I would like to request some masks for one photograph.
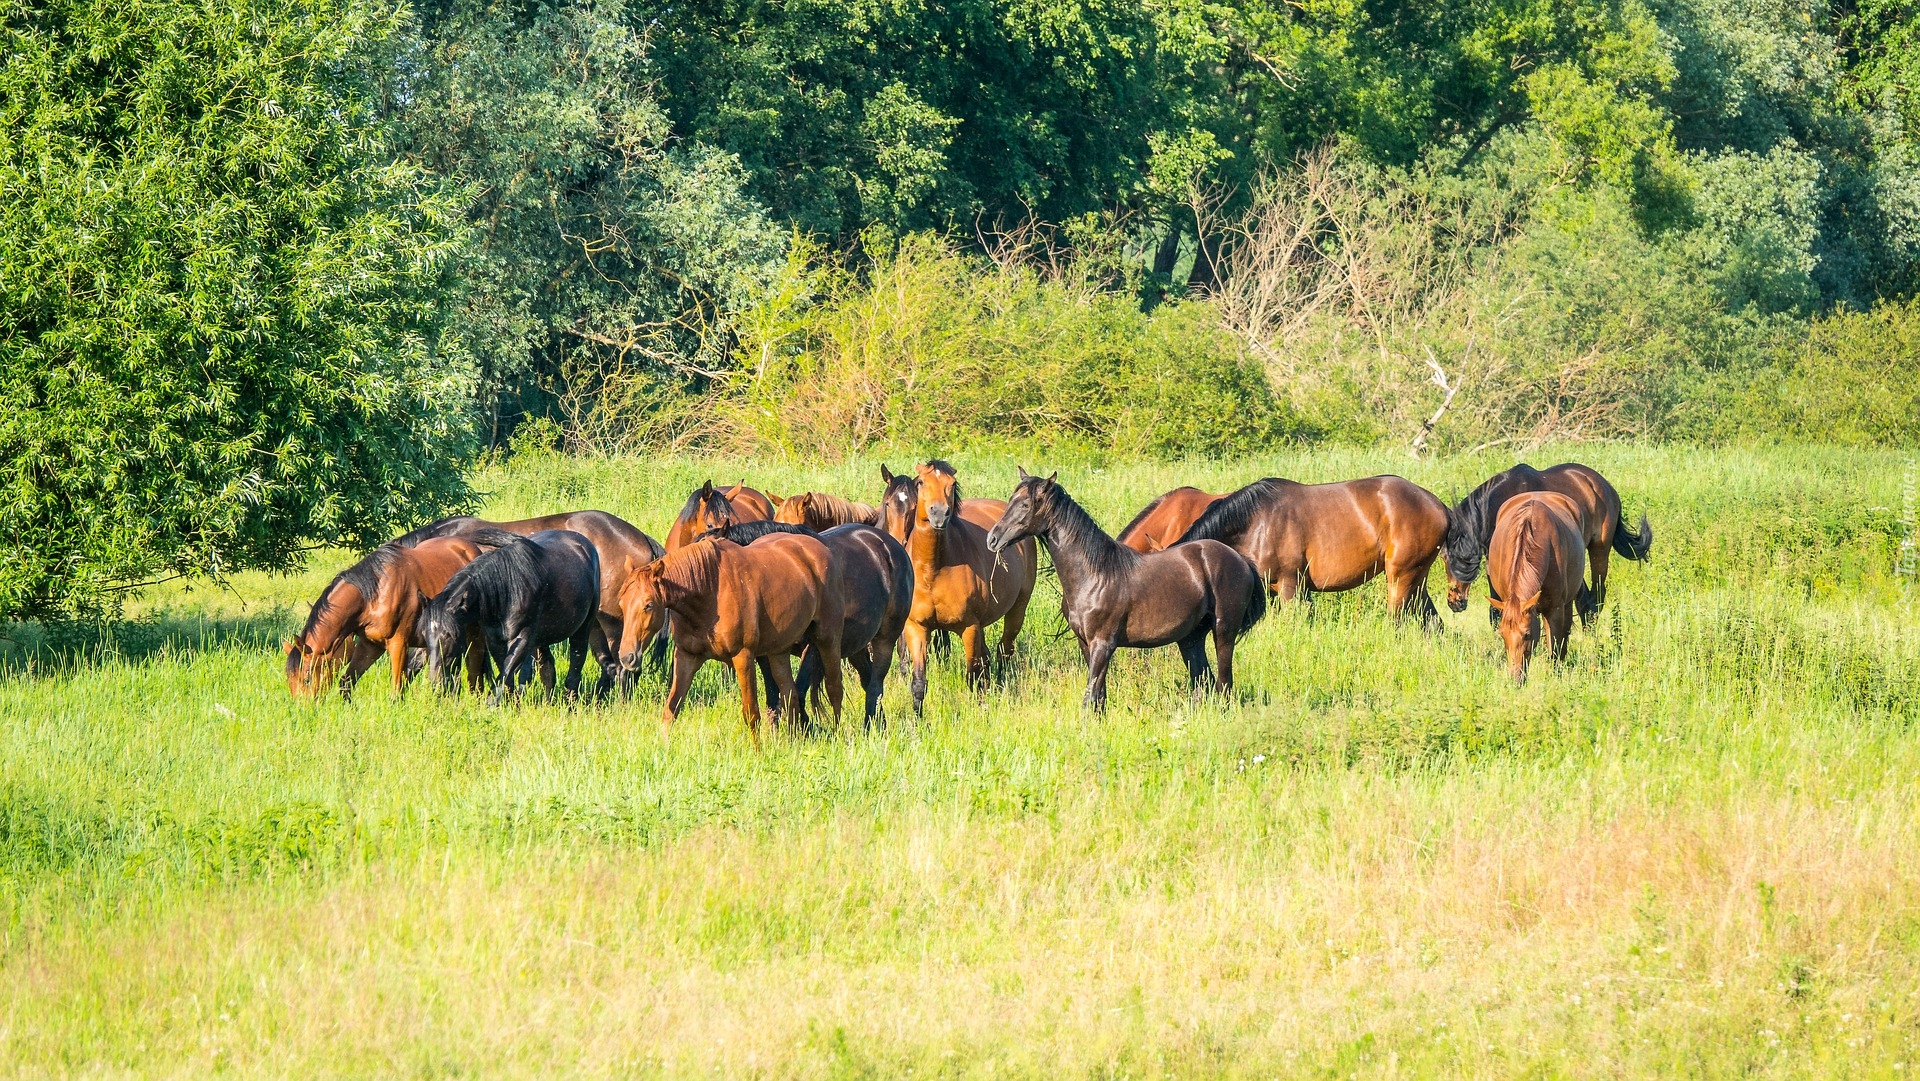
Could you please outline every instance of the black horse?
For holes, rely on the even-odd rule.
[[[1205,640],[1211,632],[1218,660],[1218,687],[1231,693],[1234,642],[1265,615],[1268,590],[1251,563],[1232,548],[1216,540],[1195,540],[1144,556],[1114,541],[1053,479],[1029,476],[1024,469],[1004,515],[988,534],[987,545],[995,553],[1026,536],[1038,537],[1047,547],[1061,583],[1063,614],[1078,640],[1090,670],[1085,702],[1096,709],[1105,708],[1107,668],[1116,647],[1149,648],[1177,643],[1187,667],[1192,691],[1199,695],[1214,681],[1205,653]]]
[[[766,521],[735,524],[703,534],[701,538],[720,537],[743,546],[772,533],[797,533],[817,536],[832,554],[841,579],[838,587],[843,601],[842,655],[859,676],[865,696],[865,721],[870,727],[876,719],[887,673],[913,603],[914,573],[906,549],[883,530],[860,524],[841,525],[818,533],[803,525]],[[810,647],[804,652],[796,680],[797,718],[804,725],[808,694],[825,675],[817,655]],[[763,661],[763,678],[770,678]]]
[[[469,635],[482,634],[501,677],[491,697],[499,705],[508,689],[527,682],[526,662],[551,644],[566,641],[569,646],[569,669],[564,687],[569,695],[578,695],[587,650],[593,648],[604,672],[617,671],[617,662],[599,617],[600,574],[597,550],[585,536],[570,530],[546,530],[505,541],[461,569],[419,613],[420,635],[426,642],[429,677],[443,686]]]

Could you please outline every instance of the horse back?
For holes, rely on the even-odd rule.
[[[1542,610],[1572,603],[1580,588],[1585,568],[1586,542],[1581,530],[1581,510],[1574,500],[1558,492],[1527,492],[1508,500],[1501,509],[1489,547],[1488,570],[1490,583],[1500,597],[1515,598],[1531,584],[1537,583],[1542,596]]]
[[[721,541],[711,542],[723,545],[713,601],[715,624],[710,636],[717,655],[742,648],[759,655],[787,650],[802,641],[811,625],[830,623],[838,631],[841,602],[834,589],[841,572],[835,553],[817,537],[800,534],[772,534],[744,547]]]
[[[1189,486],[1183,486],[1167,492],[1150,503],[1116,538],[1118,542],[1143,554],[1165,549],[1186,532],[1211,505],[1224,497]]]
[[[1617,491],[1599,472],[1579,463],[1562,463],[1539,473],[1542,490],[1561,494],[1572,500],[1581,513],[1581,532],[1588,547],[1610,545],[1621,514],[1621,505]]]

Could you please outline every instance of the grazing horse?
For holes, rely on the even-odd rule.
[[[1629,560],[1647,560],[1654,537],[1644,514],[1638,532],[1628,529],[1617,491],[1599,472],[1578,463],[1563,463],[1541,471],[1522,463],[1489,478],[1458,503],[1451,514],[1444,547],[1448,580],[1448,606],[1455,612],[1465,611],[1468,591],[1479,570],[1503,505],[1511,498],[1527,492],[1555,491],[1571,500],[1580,514],[1580,527],[1591,570],[1591,586],[1582,589],[1575,606],[1583,622],[1590,625],[1605,601],[1610,549]],[[1498,606],[1490,606],[1489,617],[1496,625],[1500,620]],[[1498,600],[1502,594],[1490,589],[1490,599]]]
[[[879,529],[857,523],[834,527],[816,534],[804,525],[776,521],[744,523],[710,534],[744,546],[771,534],[814,534],[832,551],[840,575],[837,588],[842,600],[841,648],[843,657],[860,678],[865,697],[865,722],[870,727],[875,720],[896,648],[912,606],[914,587],[913,569],[907,552],[897,540]],[[804,723],[806,703],[823,676],[817,653],[806,651],[797,676],[798,719]]]
[[[838,722],[843,696],[839,634],[843,623],[841,601],[834,587],[838,573],[831,550],[814,536],[776,534],[746,548],[723,539],[703,539],[629,573],[623,597],[626,635],[620,649],[630,659],[671,613],[675,648],[672,683],[664,706],[663,723],[670,727],[684,701],[696,670],[709,659],[732,666],[740,689],[743,715],[754,746],[758,749],[760,713],[752,674],[756,658],[767,657],[781,696],[793,702],[795,689],[787,655],[797,646],[811,646],[821,657],[828,700]]]
[[[950,473],[923,463],[913,478],[891,477],[884,509],[888,532],[903,543],[911,559],[915,580],[913,607],[902,638],[913,673],[912,688],[916,715],[922,710],[926,688],[926,669],[930,635],[938,630],[961,632],[970,684],[978,689],[988,674],[986,626],[1004,619],[998,650],[1003,669],[1011,657],[1037,577],[1037,549],[1031,539],[1012,544],[1011,558],[986,548],[987,529],[954,511],[963,504],[958,480]],[[903,492],[912,498],[912,516],[900,512]]]
[[[1498,626],[1507,650],[1509,672],[1516,685],[1525,683],[1528,664],[1540,636],[1543,615],[1550,635],[1552,655],[1556,661],[1565,661],[1575,602],[1583,591],[1583,556],[1587,543],[1580,525],[1580,510],[1573,500],[1557,492],[1525,493],[1507,501],[1499,512],[1487,558],[1489,580],[1505,599],[1492,602],[1500,617]]]
[[[407,654],[414,641],[415,620],[423,603],[442,589],[454,573],[478,556],[482,548],[465,538],[440,538],[409,546],[386,543],[334,578],[311,607],[309,619],[299,635],[287,641],[286,673],[290,692],[296,697],[317,697],[337,675],[343,697],[347,697],[362,674],[376,662],[384,648],[391,661],[393,693],[402,692],[408,680]],[[477,645],[468,653],[467,679],[471,689],[477,690],[486,674],[486,656]]]
[[[1211,506],[1225,496],[1205,492],[1195,488],[1183,486],[1167,492],[1146,505],[1116,538],[1119,543],[1143,554],[1160,551],[1170,546]]]
[[[665,540],[665,551],[670,554],[693,542],[704,533],[738,523],[773,519],[775,508],[766,495],[741,483],[723,491],[715,488],[710,480],[692,492],[682,510],[670,527]],[[645,565],[640,560],[635,565]]]
[[[1446,531],[1449,513],[1437,497],[1420,486],[1397,476],[1380,476],[1354,481],[1308,485],[1278,478],[1259,479],[1214,503],[1175,543],[1211,538],[1221,540],[1249,559],[1282,599],[1293,599],[1299,591],[1334,592],[1352,589],[1383,573],[1388,579],[1390,608],[1400,617],[1415,615],[1428,627],[1438,624],[1438,613],[1426,589],[1426,578]]]
[[[569,530],[547,530],[505,541],[463,567],[423,609],[418,618],[428,651],[427,668],[435,682],[445,683],[448,660],[475,637],[482,637],[501,675],[492,695],[492,704],[499,705],[507,692],[525,682],[524,665],[535,653],[556,642],[569,643],[569,669],[564,687],[570,696],[578,694],[587,652],[593,647],[604,674],[617,664],[603,634],[597,634],[600,591],[599,559],[594,545],[583,535]]]
[[[1213,682],[1204,647],[1209,633],[1214,639],[1221,689],[1231,693],[1233,648],[1237,639],[1266,613],[1268,591],[1250,562],[1223,542],[1200,540],[1144,556],[1110,538],[1053,478],[1030,477],[1023,468],[1006,513],[987,535],[987,547],[996,553],[1021,538],[1036,537],[1047,547],[1060,580],[1063,614],[1079,642],[1090,673],[1084,701],[1096,710],[1105,709],[1107,670],[1116,647],[1150,648],[1177,643],[1188,670],[1190,689],[1197,697]]]
[[[880,510],[871,505],[820,492],[804,492],[781,501],[776,508],[772,520],[783,523],[803,525],[816,531],[823,531],[837,526],[851,524],[879,525]]]
[[[621,638],[619,592],[624,582],[624,569],[631,558],[642,565],[665,554],[664,546],[647,534],[614,514],[597,510],[578,510],[509,522],[492,522],[469,516],[442,519],[397,539],[396,544],[415,543],[433,537],[463,536],[471,538],[485,530],[495,529],[522,536],[548,530],[570,530],[586,537],[595,547],[601,569],[598,634],[605,636],[609,648]],[[543,648],[538,655],[543,683],[551,690],[553,683],[551,659]],[[603,669],[595,694],[603,695],[612,689],[617,670]],[[630,692],[635,671],[622,669],[618,673],[622,693]],[[663,653],[665,644],[663,639],[657,647]],[[601,647],[597,644],[592,648],[598,656]]]

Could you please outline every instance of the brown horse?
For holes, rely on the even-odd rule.
[[[521,536],[552,530],[567,530],[581,534],[594,546],[601,567],[598,633],[605,641],[591,646],[595,656],[602,656],[601,645],[611,647],[622,639],[620,593],[629,559],[645,564],[665,554],[665,548],[651,536],[616,515],[600,510],[578,510],[513,521],[492,522],[469,516],[442,519],[392,542],[405,545],[432,537],[460,536],[473,537],[493,528]],[[618,675],[623,693],[630,690],[635,670],[627,669],[618,672],[602,670],[595,694],[605,695]],[[544,649],[537,654],[543,684],[551,691],[554,676],[551,658]],[[664,652],[664,638],[657,645]]]
[[[1500,614],[1499,629],[1507,650],[1509,673],[1517,685],[1525,682],[1528,664],[1540,636],[1543,615],[1555,661],[1565,661],[1575,604],[1583,590],[1583,557],[1587,544],[1579,522],[1582,513],[1574,501],[1558,493],[1525,493],[1507,501],[1501,509],[1489,547],[1487,568],[1490,582],[1505,599],[1491,602]]]
[[[441,591],[451,577],[481,553],[481,546],[462,538],[438,538],[407,547],[390,541],[332,579],[314,604],[301,634],[287,641],[286,673],[290,692],[296,697],[317,697],[337,676],[343,697],[348,697],[359,678],[385,652],[391,660],[393,693],[403,692],[408,680],[407,650],[422,643],[415,640],[415,621],[424,602]],[[478,690],[488,671],[484,645],[477,644],[467,653],[467,678],[470,689]]]
[[[1618,493],[1600,473],[1579,463],[1564,463],[1539,471],[1523,462],[1488,479],[1458,503],[1452,512],[1444,546],[1448,579],[1448,606],[1457,613],[1466,609],[1468,591],[1479,570],[1503,505],[1511,498],[1527,492],[1553,491],[1569,498],[1580,513],[1579,522],[1591,570],[1591,587],[1583,588],[1575,606],[1584,623],[1591,624],[1605,601],[1610,550],[1637,562],[1649,557],[1653,536],[1644,514],[1637,532],[1627,527]],[[1489,617],[1497,624],[1500,618],[1497,605],[1490,608]],[[1501,595],[1495,589],[1489,599],[1498,600]]]
[[[839,575],[831,550],[813,536],[778,534],[746,547],[718,538],[698,541],[647,565],[629,567],[623,595],[625,635],[620,643],[624,663],[636,664],[639,646],[672,615],[671,631],[675,644],[672,681],[662,719],[669,727],[682,706],[695,672],[706,660],[718,660],[732,667],[739,685],[743,714],[753,743],[758,748],[760,713],[753,674],[756,658],[767,657],[780,693],[791,710],[796,704],[789,652],[801,644],[813,648],[821,658],[827,696],[837,723],[843,698],[840,639],[843,617],[841,601],[833,586]]]
[[[892,506],[887,506],[885,498],[876,524],[884,525],[890,512],[896,515],[895,520],[910,522],[914,515],[917,495],[912,488],[895,486],[896,480],[911,483],[913,478],[893,473],[882,464],[881,472],[888,496],[892,497]],[[985,529],[991,529],[1007,508],[1008,502],[991,498],[965,498],[960,503],[960,517]],[[945,460],[936,458],[925,463],[926,467],[957,480],[957,470]]]
[[[1150,648],[1177,643],[1188,670],[1190,691],[1197,696],[1215,682],[1204,651],[1207,638],[1213,637],[1219,668],[1218,687],[1232,691],[1234,643],[1266,613],[1267,591],[1257,572],[1244,557],[1219,541],[1201,540],[1144,556],[1114,541],[1053,479],[1028,476],[1023,468],[1006,513],[987,535],[987,546],[995,553],[1021,538],[1036,537],[1046,545],[1060,580],[1063,613],[1078,641],[1090,671],[1084,702],[1096,710],[1105,708],[1107,668],[1117,647]]]
[[[1225,496],[1205,492],[1192,487],[1183,486],[1172,490],[1153,500],[1127,524],[1116,538],[1119,543],[1143,554],[1160,551],[1170,546],[1210,507]]]
[[[776,507],[773,520],[781,523],[802,525],[819,532],[841,525],[856,524],[879,525],[880,510],[872,505],[852,501],[839,496],[821,492],[805,492],[780,501]]]
[[[1037,577],[1037,550],[1032,539],[1018,541],[1007,554],[995,553],[986,546],[987,529],[954,511],[963,504],[959,483],[953,474],[924,463],[916,469],[916,477],[892,476],[883,506],[889,532],[906,547],[914,569],[915,585],[912,610],[902,637],[913,673],[912,690],[916,714],[924,704],[929,636],[934,631],[960,631],[971,685],[979,687],[987,675],[986,627],[1004,619],[998,652],[1003,667],[1010,660]],[[913,517],[905,517],[896,510],[904,495],[912,498]]]
[[[665,552],[671,553],[693,543],[704,533],[738,523],[773,519],[775,507],[766,495],[741,483],[723,491],[715,488],[710,479],[692,493],[668,531],[665,542]]]
[[[1448,512],[1437,496],[1398,476],[1380,476],[1355,481],[1308,485],[1277,478],[1258,480],[1215,502],[1175,543],[1204,539],[1220,539],[1248,558],[1282,599],[1292,599],[1301,591],[1334,592],[1352,589],[1383,573],[1388,579],[1390,608],[1400,617],[1413,615],[1429,626],[1438,624],[1438,613],[1426,589],[1426,578],[1447,529]]]

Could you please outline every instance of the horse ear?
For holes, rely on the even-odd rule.
[[[1541,591],[1536,591],[1532,596],[1519,603],[1519,610],[1524,612],[1533,610],[1537,608],[1541,595]]]
[[[890,485],[894,479],[894,475],[884,463],[880,465],[880,472],[883,479],[883,483]]]
[[[1021,480],[1029,479],[1031,475],[1028,472],[1024,467],[1017,465],[1018,474]]]
[[[1506,603],[1496,598],[1489,597],[1488,603],[1492,609],[1498,612],[1504,613],[1506,609]]]
[[[784,505],[787,499],[777,495],[770,491],[765,491],[764,494],[771,506],[777,509]]]
[[[1053,484],[1057,477],[1058,473],[1056,468],[1046,479],[1048,484]]]
[[[713,492],[713,484],[710,478],[703,485],[699,491],[700,496],[705,497],[711,496]]]

